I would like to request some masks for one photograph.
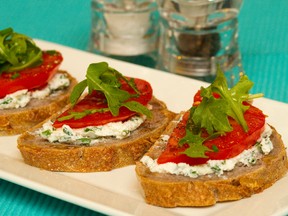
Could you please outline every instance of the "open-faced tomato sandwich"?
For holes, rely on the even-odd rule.
[[[228,88],[224,73],[218,70],[216,80],[207,88],[202,87],[194,97],[194,102],[190,110],[179,114],[171,123],[157,141],[136,165],[136,173],[143,190],[146,202],[155,205],[165,207],[188,206],[211,206],[218,202],[238,200],[260,192],[269,187],[279,179],[284,176],[288,168],[286,151],[280,135],[265,120],[265,115],[262,111],[251,104],[251,100],[262,95],[260,94],[250,95],[249,91],[253,84],[246,75],[242,76],[239,82],[232,88]]]
[[[13,135],[21,133],[49,117],[68,103],[70,94],[77,81],[68,73],[64,71],[60,71],[59,67],[63,59],[62,55],[57,51],[52,50],[48,51],[42,51],[35,43],[32,39],[22,34],[14,32],[12,28],[8,28],[0,31],[0,120],[0,135]]]
[[[175,113],[169,111],[164,103],[154,97],[151,85],[145,80],[136,78],[126,77],[116,70],[108,66],[107,62],[91,63],[87,69],[86,78],[75,86],[70,97],[71,106],[60,114],[56,114],[49,119],[23,134],[18,139],[18,147],[26,163],[44,169],[54,171],[80,172],[108,171],[117,168],[133,164],[152,146],[169,123],[175,117]]]

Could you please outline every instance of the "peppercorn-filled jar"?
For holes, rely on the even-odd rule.
[[[236,73],[242,73],[241,58],[238,42],[238,15],[242,4],[242,0],[158,0],[158,5],[161,17],[161,35],[159,45],[159,54],[158,67],[171,72],[207,81],[213,81],[218,65],[225,72],[232,84]]]

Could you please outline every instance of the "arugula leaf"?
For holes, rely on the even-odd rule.
[[[141,111],[141,113],[145,115],[149,118],[153,117],[152,116],[152,114],[149,109],[145,106],[144,106],[141,104],[135,101],[130,101],[123,103],[123,106],[127,107],[129,110],[137,112]]]
[[[229,90],[227,82],[223,72],[218,67],[216,79],[211,85],[206,88],[202,87],[200,93],[201,91],[202,102],[197,106],[195,106],[190,109],[190,113],[186,127],[186,136],[179,141],[179,145],[188,144],[189,146],[183,153],[191,157],[206,157],[205,152],[208,151],[218,152],[218,148],[214,145],[211,150],[202,144],[207,140],[212,139],[233,129],[230,124],[228,117],[231,117],[241,125],[245,131],[248,131],[248,127],[244,117],[244,112],[250,107],[242,104],[245,101],[263,96],[263,94],[258,94],[250,95],[249,90],[253,87],[253,82],[249,80],[245,74],[236,85]],[[208,138],[201,138],[201,132],[203,128],[208,132],[209,136]],[[220,98],[214,96],[215,92]]]
[[[230,89],[228,89],[227,81],[225,77],[223,72],[221,71],[219,67],[218,68],[217,73],[217,77],[210,87],[212,92],[218,93],[222,99],[224,99],[228,104],[228,106],[227,115],[231,117],[239,123],[247,133],[248,127],[243,114],[249,107],[242,104],[242,103],[248,94],[254,83],[250,81],[246,75],[242,76],[239,81],[235,86]]]
[[[69,112],[69,115],[63,116],[57,119],[58,121],[62,121],[72,119],[76,119],[74,120],[80,119],[88,115],[98,112],[102,113],[110,110],[107,108],[102,108],[100,109],[94,109],[86,110],[79,112]]]
[[[203,99],[200,105],[196,109],[192,118],[196,125],[199,125],[207,130],[210,135],[215,131],[222,132],[226,132],[231,131],[232,128],[229,125],[228,116],[232,117],[235,120],[242,126],[245,131],[248,131],[248,127],[243,114],[250,106],[243,105],[243,101],[249,100],[249,99],[263,96],[263,94],[259,94],[252,96],[249,94],[249,90],[253,87],[253,82],[249,80],[247,76],[245,75],[241,77],[239,82],[229,90],[227,82],[223,72],[218,68],[217,72],[217,76],[215,80],[209,87],[205,88],[201,87],[201,95]],[[216,93],[221,97],[216,99],[212,94]]]
[[[108,105],[108,110],[115,116],[119,115],[119,111],[120,107],[124,106],[131,110],[145,115],[149,118],[152,116],[151,111],[141,104],[135,101],[126,101],[133,97],[138,97],[140,93],[135,84],[134,79],[127,80],[121,73],[114,69],[108,66],[107,62],[101,62],[99,63],[93,63],[89,65],[86,75],[86,79],[77,84],[74,88],[71,94],[70,99],[71,104],[74,106],[77,102],[87,87],[88,89],[88,94],[92,93],[92,91],[96,90],[101,92],[105,95]],[[87,115],[97,112],[103,112],[103,109],[95,109],[91,110],[87,110],[83,112],[73,112],[66,116],[62,117],[57,120],[61,121],[66,120],[73,118],[77,119],[82,118]],[[121,84],[120,80],[125,81],[137,94],[130,95],[127,91],[121,89]]]
[[[73,89],[71,93],[70,99],[70,103],[74,106],[78,100],[79,99],[86,88],[87,86],[87,80],[82,80],[84,81],[79,82]]]
[[[87,81],[89,92],[93,90],[97,90],[103,92],[107,100],[108,104],[108,106],[112,114],[112,115],[117,116],[119,113],[119,109],[124,101],[128,100],[130,98],[130,94],[127,92],[123,90],[119,89],[120,85],[115,85],[115,79],[110,77],[111,78],[107,81],[108,64],[106,62],[102,62],[100,63],[90,64],[87,71],[86,78],[87,76]],[[106,75],[104,81],[101,76],[102,74]]]
[[[193,114],[192,118],[193,122],[201,128],[205,128],[209,134],[213,134],[215,130],[222,133],[227,132],[232,130],[232,128],[227,117],[227,113],[229,109],[229,105],[225,100],[221,99],[215,99],[213,96],[211,97],[204,96],[202,101],[203,102],[198,105]],[[205,89],[200,90],[205,93]]]
[[[181,146],[186,143],[190,144],[189,145],[189,146],[183,153],[190,157],[195,158],[207,158],[207,156],[205,154],[205,152],[210,151],[214,151],[203,145],[203,143],[206,139],[202,137],[201,138],[201,133],[197,134],[193,134],[191,131],[186,129],[186,135],[179,141],[179,145]]]
[[[25,35],[14,32],[12,28],[8,28],[0,31],[0,74],[5,71],[6,72],[12,72],[21,70],[29,67],[33,67],[42,64],[42,52],[40,48],[36,46],[36,45],[32,39]]]

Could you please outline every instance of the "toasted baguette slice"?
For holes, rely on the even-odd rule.
[[[222,176],[218,177],[217,175],[202,176],[197,178],[193,178],[165,173],[161,173],[151,172],[149,168],[140,161],[136,163],[136,171],[137,177],[143,189],[146,203],[164,207],[189,206],[210,206],[220,202],[238,200],[260,192],[269,187],[279,179],[284,176],[287,171],[288,167],[286,151],[280,136],[273,127],[273,132],[270,138],[271,138],[274,148],[270,154],[266,155],[253,166],[250,167],[240,166],[235,167],[232,171],[226,173]],[[160,139],[159,139],[146,154],[153,159],[157,159],[166,146],[166,142]],[[163,134],[169,135],[177,124],[177,121],[172,121]]]
[[[60,90],[55,93],[50,95],[50,96],[43,99],[32,99],[27,106],[23,107],[24,108],[10,109],[0,110],[0,136],[14,135],[22,133],[27,130],[48,118],[56,112],[60,110],[68,104],[70,95],[73,88],[77,82],[75,78],[68,73],[64,71],[60,71],[56,72],[65,74],[69,77],[70,81],[70,85],[67,89]]]
[[[81,172],[108,171],[117,168],[133,164],[152,146],[169,123],[175,116],[175,114],[169,111],[164,103],[154,98],[153,98],[150,103],[153,107],[152,112],[154,118],[145,120],[143,124],[137,129],[131,133],[129,137],[122,140],[111,138],[104,142],[91,146],[84,146],[59,143],[50,143],[39,136],[33,134],[33,132],[43,125],[41,123],[32,130],[21,135],[18,140],[18,147],[22,154],[25,163],[44,169],[54,171]]]

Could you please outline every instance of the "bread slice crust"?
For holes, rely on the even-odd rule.
[[[48,118],[56,112],[60,110],[64,107],[69,103],[69,98],[73,88],[76,84],[77,80],[73,77],[66,71],[59,71],[56,73],[66,74],[70,81],[70,87],[58,91],[43,99],[32,99],[27,106],[22,108],[12,109],[8,109],[0,110],[0,136],[16,135],[22,133],[46,119]]]
[[[274,147],[272,151],[261,159],[254,165],[250,167],[238,166],[229,172],[225,172],[223,176],[211,175],[202,176],[194,179],[189,177],[164,173],[151,172],[149,168],[140,161],[136,163],[136,174],[142,188],[146,203],[163,207],[192,206],[198,207],[215,205],[218,202],[238,200],[243,198],[252,196],[253,194],[258,193],[271,186],[278,180],[286,174],[288,169],[287,154],[281,137],[272,126],[273,133],[270,137]],[[159,139],[145,155],[153,159],[157,159],[166,146],[166,142]],[[177,124],[174,120],[167,128],[163,134],[169,135]]]
[[[152,107],[153,118],[145,120],[143,124],[139,128],[132,132],[129,137],[121,140],[113,138],[108,139],[105,142],[90,146],[73,145],[65,143],[50,143],[39,136],[33,134],[33,132],[43,125],[41,123],[31,130],[19,136],[18,141],[18,147],[23,157],[25,163],[44,169],[52,171],[79,172],[109,171],[113,169],[133,164],[151,147],[165,129],[171,120],[175,117],[175,113],[169,111],[163,102],[155,98],[153,98],[150,103]]]

